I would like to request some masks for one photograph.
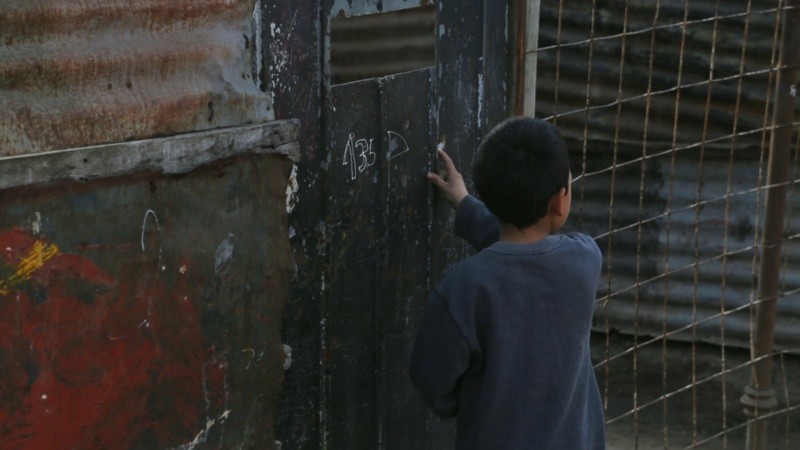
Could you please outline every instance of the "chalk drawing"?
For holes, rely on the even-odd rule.
[[[250,366],[251,366],[252,362],[255,358],[256,353],[254,349],[250,348],[242,349],[242,353],[250,353],[250,358],[246,367],[245,366],[245,370],[249,370]]]
[[[410,152],[410,148],[406,140],[403,136],[396,132],[388,130],[387,135],[388,149],[386,154],[387,162],[387,186],[391,188],[391,161],[396,158],[406,153]]]
[[[375,164],[377,156],[373,150],[374,139],[356,139],[354,134],[350,132],[343,157],[343,161],[342,165],[350,167],[350,176],[351,180],[355,180],[359,173],[363,173],[368,168]],[[357,156],[360,158],[357,165]]]
[[[156,214],[152,209],[148,209],[145,213],[143,220],[141,234],[141,247],[142,251],[145,251],[145,247],[144,238],[146,230],[148,217],[152,215],[153,219],[155,223],[157,232],[161,233],[160,232],[158,219]]]
[[[373,139],[370,139],[368,143],[366,139],[359,139],[355,144],[356,148],[361,148],[359,155],[362,159],[361,163],[359,166],[359,171],[362,172],[375,163],[376,159],[376,154],[372,151]]]
[[[410,151],[409,145],[404,137],[398,133],[393,131],[387,131],[388,143],[387,160],[391,160],[406,153]]]
[[[144,239],[146,231],[148,221],[148,217],[152,216],[154,222],[156,227],[156,231],[159,243],[157,260],[156,263],[157,271],[160,267],[162,271],[166,269],[161,266],[162,254],[160,228],[158,219],[156,213],[152,210],[148,208],[144,215],[140,240],[141,248],[144,253],[145,249],[145,244]]]
[[[355,133],[350,133],[345,148],[343,156],[342,165],[349,167],[350,180],[356,180],[358,176],[376,163],[377,159],[377,155],[373,149],[374,143],[374,139],[356,139]],[[386,159],[389,164],[388,170],[390,170],[390,161],[410,151],[411,151],[406,139],[399,133],[389,130],[387,132],[387,144]]]

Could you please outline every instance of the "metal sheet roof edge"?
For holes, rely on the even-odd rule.
[[[44,152],[27,155],[0,158],[0,189],[71,180],[82,181],[123,175],[143,171],[159,171],[164,174],[182,174],[214,161],[246,153],[285,155],[296,162],[299,157],[299,146],[297,142],[300,125],[297,119],[291,119],[187,133],[173,136]]]

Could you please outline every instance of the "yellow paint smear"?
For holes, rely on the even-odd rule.
[[[49,260],[58,254],[58,247],[52,244],[46,244],[40,241],[36,241],[31,248],[27,255],[20,259],[15,271],[14,275],[4,280],[0,280],[0,295],[5,295],[9,293],[10,288],[30,278],[33,273],[44,265]]]

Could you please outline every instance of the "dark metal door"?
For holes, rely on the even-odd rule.
[[[321,352],[320,447],[331,449],[445,449],[454,446],[454,421],[441,421],[429,412],[409,381],[407,363],[419,321],[429,290],[445,266],[467,255],[467,245],[451,236],[451,209],[435,195],[423,174],[436,167],[435,148],[439,137],[447,137],[448,151],[464,173],[468,184],[472,157],[481,136],[506,115],[507,57],[506,1],[466,0],[436,3],[435,67],[394,75],[327,87],[323,109],[323,149],[325,246],[320,329]],[[331,6],[328,17],[347,17],[409,7],[406,0],[352,2],[341,0]]]
[[[431,420],[407,377],[407,362],[419,314],[426,299],[430,266],[431,195],[424,176],[431,164],[433,141],[431,134],[431,68],[331,87],[327,126],[328,202],[329,284],[324,326],[326,403],[324,423],[328,448],[377,448],[386,444],[386,448],[413,449]]]

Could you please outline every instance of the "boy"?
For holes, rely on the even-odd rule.
[[[569,163],[565,144],[555,126],[534,118],[510,118],[493,129],[480,146],[472,174],[481,201],[468,195],[464,182],[449,157],[440,148],[439,155],[446,167],[442,177],[430,172],[427,176],[456,211],[455,233],[469,241],[479,252],[447,269],[427,303],[410,359],[410,378],[428,405],[441,418],[457,417],[456,449],[501,450],[530,449],[601,449],[605,447],[603,409],[590,357],[589,338],[596,290],[601,268],[601,252],[593,240],[584,234],[554,234],[566,222],[571,203]]]

